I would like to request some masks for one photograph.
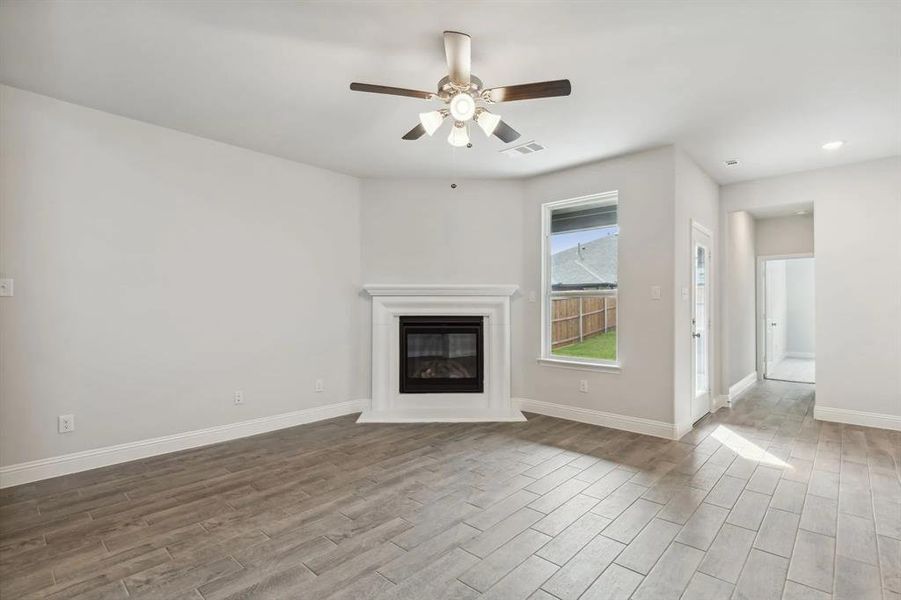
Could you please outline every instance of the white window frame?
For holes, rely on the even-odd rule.
[[[603,205],[619,205],[619,195],[617,190],[549,202],[541,204],[541,299],[541,335],[540,342],[541,354],[538,359],[539,365],[616,373],[621,371],[620,336],[622,316],[619,291],[620,253],[618,247],[617,258],[617,316],[616,361],[556,356],[551,353],[551,301],[550,276],[551,266],[550,243],[552,212],[558,209],[585,203],[593,203]],[[619,235],[623,231],[617,217],[617,224]]]

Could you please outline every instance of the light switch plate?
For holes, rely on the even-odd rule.
[[[681,290],[681,295],[683,300],[688,300],[689,298],[689,288],[687,287],[682,287]]]
[[[661,291],[661,287],[659,286],[651,286],[651,299],[654,300],[660,300],[662,292]]]
[[[14,294],[14,280],[10,278],[6,279],[0,279],[0,297],[12,297]]]

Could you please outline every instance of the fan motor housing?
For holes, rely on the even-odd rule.
[[[437,95],[444,100],[448,100],[453,95],[460,92],[468,92],[476,97],[480,97],[480,92],[483,86],[482,81],[474,75],[470,75],[470,82],[468,86],[452,82],[448,76],[443,77],[437,84]]]

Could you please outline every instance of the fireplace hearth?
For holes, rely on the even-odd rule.
[[[403,394],[428,393],[480,393],[484,392],[483,339],[483,318],[479,316],[401,316],[399,320],[400,360],[399,392]]]

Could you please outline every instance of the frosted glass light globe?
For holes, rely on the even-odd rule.
[[[474,115],[476,108],[475,101],[469,94],[463,93],[458,93],[450,99],[450,111],[455,120],[459,122],[464,122],[470,120]]]
[[[464,123],[458,122],[454,124],[448,137],[448,141],[452,146],[459,147],[463,147],[469,144],[470,140],[467,129]]]
[[[501,117],[486,110],[482,109],[476,116],[476,121],[480,128],[482,129],[486,136],[491,136],[501,120]]]
[[[419,114],[420,122],[428,135],[432,136],[441,125],[444,119],[444,115],[438,110]]]

